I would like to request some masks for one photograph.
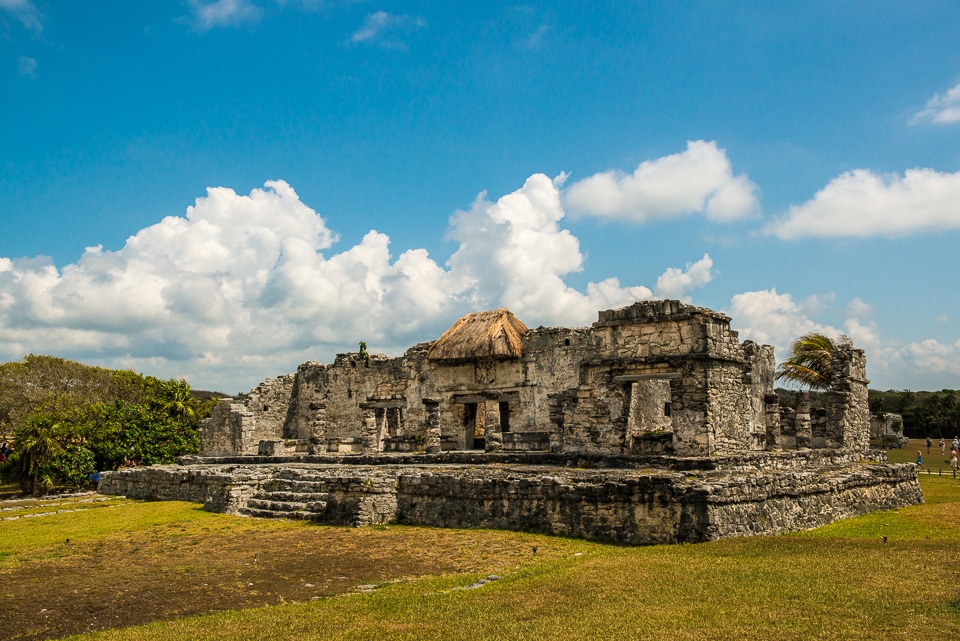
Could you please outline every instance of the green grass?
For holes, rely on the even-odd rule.
[[[42,550],[55,550],[69,539],[73,544],[89,542],[109,543],[114,540],[123,540],[129,533],[150,529],[157,530],[157,536],[170,536],[178,532],[197,531],[242,531],[257,528],[256,522],[248,519],[238,519],[203,511],[202,507],[193,503],[170,502],[146,502],[119,499],[106,502],[87,504],[83,511],[67,512],[45,516],[40,520],[28,518],[3,522],[0,528],[0,553],[6,561],[15,560],[20,555]],[[41,505],[23,511],[29,513],[52,511],[59,508],[45,508]]]
[[[920,471],[924,475],[939,475],[953,477],[952,471],[945,459],[949,459],[951,441],[947,441],[946,455],[941,455],[937,438],[928,455],[924,439],[912,439],[901,448],[887,450],[888,460],[892,463],[915,463],[917,451],[921,452],[926,471]]]
[[[477,589],[461,590],[479,575],[452,575],[386,585],[372,593],[333,597],[307,603],[226,612],[71,638],[89,640],[176,640],[463,639],[823,639],[960,639],[960,609],[956,606],[960,584],[960,481],[924,475],[920,480],[928,499],[927,504],[840,522],[813,531],[785,536],[731,539],[705,544],[630,548],[581,542],[565,554],[519,569]],[[130,508],[141,522],[160,523],[178,513],[192,519],[206,518],[178,504],[148,504],[146,509]],[[77,526],[84,536],[99,536],[96,525]],[[125,527],[117,522],[105,529],[116,532]]]

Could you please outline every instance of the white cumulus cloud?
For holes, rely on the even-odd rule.
[[[404,48],[405,44],[395,36],[400,32],[406,33],[426,26],[426,22],[420,17],[412,17],[408,15],[394,15],[381,10],[366,17],[361,27],[350,36],[349,42],[356,44],[361,43],[376,43],[385,48]]]
[[[686,299],[689,289],[702,287],[711,281],[713,276],[712,271],[713,262],[709,255],[705,254],[699,261],[687,264],[686,271],[678,268],[669,268],[658,278],[655,288],[655,294],[657,298],[670,299]]]
[[[196,31],[206,31],[215,27],[228,26],[238,27],[244,24],[257,22],[262,17],[262,10],[248,0],[217,0],[213,2],[204,2],[200,0],[190,0],[190,23]]]
[[[896,174],[879,175],[863,168],[845,173],[832,181],[807,202],[790,208],[783,217],[767,225],[763,231],[786,241],[804,237],[847,237],[900,236],[923,232],[960,229],[960,173],[943,173],[928,169],[919,168],[906,171],[902,177]]]
[[[712,221],[723,222],[749,217],[758,211],[757,188],[745,175],[735,175],[725,150],[718,148],[715,142],[689,141],[684,152],[641,163],[630,175],[617,170],[599,173],[574,183],[566,191],[565,204],[573,213],[639,222],[645,222],[692,214],[701,214]]]
[[[624,304],[653,296],[651,290],[644,286],[622,287],[615,278],[589,285],[586,294],[571,288],[562,280],[565,275],[583,270],[583,259],[576,236],[557,225],[564,215],[558,187],[559,179],[555,181],[542,174],[536,174],[527,179],[522,188],[491,203],[481,193],[468,211],[457,212],[451,219],[450,237],[461,244],[449,261],[450,275],[459,294],[469,297],[474,307],[507,306],[526,322],[567,325],[582,325],[594,320],[597,309]]]
[[[848,317],[842,322],[843,330],[816,319],[832,310],[822,302],[831,300],[834,296],[812,297],[798,302],[789,294],[782,294],[773,289],[741,293],[734,296],[726,313],[732,317],[732,326],[740,333],[740,338],[774,346],[778,363],[787,357],[790,345],[796,338],[814,331],[834,338],[844,333],[851,339],[856,347],[864,350],[867,358],[867,374],[876,389],[939,389],[945,376],[960,376],[960,341],[944,344],[932,338],[905,344],[890,340],[884,340],[875,321],[862,318],[873,312],[873,307],[856,297],[843,307]]]
[[[171,216],[134,234],[119,251],[90,246],[78,261],[59,269],[46,258],[18,259],[0,258],[0,359],[18,359],[28,352],[55,354],[116,367],[129,367],[160,376],[185,376],[206,386],[232,391],[247,388],[267,376],[289,371],[305,359],[329,360],[337,350],[354,350],[361,339],[374,350],[398,353],[415,342],[435,338],[459,316],[470,311],[507,306],[528,324],[585,325],[595,320],[597,310],[625,305],[653,294],[642,285],[624,286],[615,277],[589,284],[581,292],[565,284],[564,277],[584,267],[578,239],[560,225],[564,215],[557,180],[536,173],[517,190],[492,202],[481,193],[468,210],[453,214],[448,235],[460,245],[443,267],[419,247],[392,256],[389,236],[371,229],[358,244],[334,252],[338,238],[320,215],[301,201],[288,183],[274,180],[244,196],[224,187],[211,188],[180,216]],[[658,293],[680,296],[710,280],[711,260],[706,256],[684,269],[668,269],[657,283]]]
[[[911,122],[915,124],[926,122],[931,122],[937,124],[954,124],[960,122],[960,83],[943,94],[938,93],[929,99],[924,109],[915,114]]]
[[[900,346],[888,347],[880,351],[878,358],[879,364],[886,371],[893,373],[907,371],[911,373],[910,379],[899,383],[895,388],[920,389],[939,389],[943,385],[937,385],[936,381],[941,381],[946,377],[960,377],[960,341],[950,344],[941,343],[935,339],[927,339]]]
[[[26,29],[38,35],[43,31],[43,16],[34,3],[30,0],[0,0],[0,11],[12,14],[21,24]]]
[[[748,339],[763,344],[770,344],[775,347],[777,358],[781,361],[789,352],[789,346],[796,338],[809,333],[816,332],[835,337],[843,333],[834,327],[816,322],[810,317],[807,306],[803,303],[796,302],[790,294],[781,294],[775,289],[739,293],[731,299],[730,309],[726,313],[732,317],[732,324],[739,332],[741,339]]]

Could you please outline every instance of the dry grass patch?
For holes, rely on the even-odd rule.
[[[303,601],[356,590],[358,586],[453,573],[507,573],[534,561],[533,546],[537,546],[537,559],[551,559],[584,543],[508,532],[426,529],[395,526],[359,529],[318,526],[295,522],[246,519],[204,512],[196,505],[172,502],[154,503],[123,501],[95,513],[70,512],[4,523],[0,536],[0,629],[8,639],[46,639],[82,631],[112,628],[189,615]]]
[[[631,548],[507,532],[398,527],[351,529],[213,515],[187,504],[126,502],[109,509],[34,519],[58,527],[59,541],[34,523],[12,522],[28,545],[0,558],[1,612],[19,608],[0,627],[26,638],[50,638],[85,626],[104,631],[77,638],[122,641],[211,641],[357,639],[612,639],[960,639],[960,564],[960,482],[925,475],[921,480],[928,504],[844,521],[817,530],[785,536],[730,539],[707,544]],[[489,573],[504,577],[474,589],[462,589]],[[0,529],[0,551],[9,550],[10,531]],[[360,594],[356,586],[375,583],[378,589]],[[68,546],[61,540],[65,531],[77,538]],[[146,620],[147,626],[111,630]]]

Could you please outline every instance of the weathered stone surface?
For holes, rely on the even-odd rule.
[[[615,453],[646,450],[649,433],[671,434],[669,447],[656,438],[657,449],[684,455],[712,455],[767,448],[767,394],[772,391],[774,365],[772,347],[741,343],[724,315],[676,301],[645,301],[617,310],[602,311],[593,327],[580,329],[539,328],[526,332],[520,358],[495,359],[488,357],[435,362],[426,358],[430,343],[415,346],[399,358],[340,353],[332,364],[304,363],[295,374],[266,380],[241,404],[225,400],[202,428],[202,450],[204,455],[256,454],[259,440],[297,439],[314,443],[314,452],[337,451],[333,444],[359,438],[364,452],[382,452],[400,436],[412,437],[423,447],[437,448],[427,430],[440,428],[441,449],[500,451],[506,433],[547,433],[548,439],[519,440],[527,447],[535,442],[552,451]]]
[[[389,522],[445,527],[485,527],[537,532],[631,544],[694,542],[733,536],[768,534],[815,527],[842,518],[922,502],[914,465],[887,465],[881,460],[868,461],[846,452],[825,452],[800,456],[791,453],[753,454],[710,461],[687,461],[692,469],[650,468],[658,459],[648,458],[646,468],[578,469],[554,465],[396,464],[393,457],[383,456],[356,465],[305,463],[238,465],[197,465],[144,468],[104,474],[99,491],[140,498],[202,501],[208,510],[249,515],[305,519],[331,524],[360,525]],[[627,457],[605,463],[639,463]]]
[[[811,412],[808,397],[800,395],[796,411],[781,410],[774,388],[774,349],[739,339],[725,315],[675,301],[644,301],[621,309],[601,311],[592,328],[538,328],[523,335],[520,356],[427,359],[430,343],[415,346],[398,358],[340,353],[333,364],[303,363],[295,374],[266,380],[242,402],[223,401],[201,428],[202,456],[183,459],[182,466],[104,473],[100,491],[143,498],[193,500],[214,511],[355,525],[391,522],[452,527],[494,527],[638,544],[704,541],[727,536],[774,533],[812,527],[840,518],[922,502],[914,465],[889,466],[883,453],[870,453],[864,352],[844,345],[833,354],[834,379],[825,411]]]

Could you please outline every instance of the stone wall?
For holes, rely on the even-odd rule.
[[[832,353],[832,368],[834,380],[828,395],[827,404],[827,419],[828,431],[826,439],[828,447],[843,447],[860,450],[869,449],[870,429],[870,416],[868,404],[868,382],[866,375],[866,359],[863,351],[846,346],[837,346]]]
[[[732,536],[770,534],[809,529],[835,521],[865,514],[878,510],[886,510],[922,503],[924,498],[916,480],[916,467],[908,465],[861,465],[825,473],[821,470],[773,475],[756,474],[719,480],[704,488],[700,498],[703,502],[705,519],[699,526],[705,541]]]
[[[589,329],[538,328],[525,333],[521,358],[484,358],[432,362],[427,356],[430,343],[415,346],[398,358],[340,353],[333,364],[303,363],[296,374],[267,380],[251,393],[241,409],[227,403],[202,430],[202,451],[204,455],[256,454],[258,441],[298,440],[313,453],[343,450],[342,443],[360,443],[361,450],[374,452],[409,448],[407,437],[427,448],[428,408],[439,427],[441,449],[497,451],[505,447],[504,434],[547,434],[547,438],[508,437],[506,447],[541,447],[555,452],[616,453],[653,451],[698,456],[775,449],[783,444],[769,437],[767,403],[774,379],[773,348],[740,341],[727,316],[676,301],[645,301],[620,309],[602,311]],[[860,401],[860,390],[852,383],[834,414],[855,430],[854,405]]]
[[[914,471],[907,466],[862,466],[840,473],[825,475],[821,472],[791,472],[737,476],[674,474],[650,475],[569,473],[532,475],[515,472],[423,472],[399,476],[397,518],[400,523],[465,528],[484,527],[548,533],[571,537],[612,541],[634,545],[657,543],[699,542],[734,536],[773,534],[816,527],[843,518],[923,502]]]
[[[184,500],[203,503],[207,510],[263,516],[276,508],[280,514],[344,525],[359,525],[392,521],[413,525],[496,528],[536,532],[632,544],[695,542],[734,536],[776,533],[809,528],[878,509],[890,509],[922,502],[915,466],[861,460],[857,454],[846,452],[756,454],[702,461],[704,467],[680,472],[667,469],[580,469],[540,466],[448,464],[398,465],[381,456],[381,465],[293,464],[157,466],[103,474],[99,491],[138,498]],[[294,501],[300,501],[304,511],[290,512]]]
[[[270,477],[270,472],[267,468],[230,466],[225,467],[209,466],[187,466],[168,465],[129,469],[112,472],[102,472],[97,491],[103,494],[121,495],[139,499],[184,501],[203,504],[205,509],[212,512],[235,513],[254,495],[262,482]]]
[[[233,399],[224,399],[215,407],[211,416],[201,422],[199,431],[202,451],[205,455],[215,456],[229,454],[258,454],[260,440],[274,440],[281,437],[291,409],[291,404],[296,378],[288,375],[266,380],[252,390],[243,402],[238,402]]]

